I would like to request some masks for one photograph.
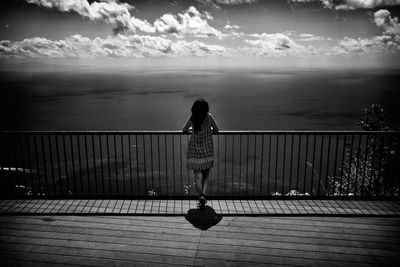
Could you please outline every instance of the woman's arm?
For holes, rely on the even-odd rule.
[[[214,119],[210,113],[209,115],[210,119],[212,128],[213,128],[213,133],[218,133],[219,131],[219,129]]]
[[[189,132],[189,128],[190,128],[192,123],[191,122],[190,117],[183,128],[183,133],[188,133]]]

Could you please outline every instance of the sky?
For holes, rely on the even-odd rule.
[[[0,4],[0,63],[4,65],[10,62],[20,61],[39,62],[49,60],[67,64],[76,64],[83,61],[101,65],[109,59],[123,60],[144,66],[150,62],[160,62],[180,65],[183,60],[188,65],[197,65],[201,62],[224,62],[228,65],[238,65],[267,64],[285,66],[295,65],[308,66],[340,66],[348,64],[358,67],[398,67],[400,56],[400,0],[202,0],[173,0],[169,1],[153,0],[146,1],[108,0],[101,1],[73,0],[68,1],[50,0],[2,0]]]

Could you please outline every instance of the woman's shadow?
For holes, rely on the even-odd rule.
[[[185,216],[185,217],[191,224],[197,228],[202,230],[206,230],[220,222],[222,218],[222,215],[217,214],[214,209],[209,206],[205,206],[204,209],[192,209],[188,210],[188,212]]]

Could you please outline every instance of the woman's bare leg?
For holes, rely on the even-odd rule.
[[[207,170],[203,170],[202,173],[203,178],[202,181],[202,189],[201,194],[206,195],[206,189],[207,191],[209,177],[210,169],[205,169]]]
[[[199,199],[202,193],[202,184],[203,176],[202,171],[194,171],[195,180],[196,186],[196,190],[198,194],[199,197]]]

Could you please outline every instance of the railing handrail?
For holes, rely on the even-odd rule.
[[[224,131],[220,131],[215,135],[222,134],[300,134],[343,134],[367,134],[371,135],[378,134],[388,135],[393,134],[400,134],[400,131],[372,131],[350,130],[226,130]],[[191,134],[189,133],[184,133],[178,130],[156,130],[152,131],[148,130],[139,131],[117,130],[78,130],[66,131],[62,130],[60,131],[56,131],[50,130],[52,131],[0,131],[1,134],[52,134],[50,135],[77,134],[87,135],[96,134],[141,134],[139,135],[146,134],[158,135],[167,134],[177,135],[184,134]]]
[[[0,176],[8,179],[0,179],[0,191],[6,196],[23,194],[27,197],[36,195],[74,197],[81,196],[131,196],[141,197],[157,195],[161,197],[194,195],[194,176],[187,169],[187,149],[190,143],[189,135],[180,131],[117,131],[0,131]],[[214,166],[210,175],[210,196],[257,197],[294,195],[307,196],[399,196],[400,182],[397,177],[400,172],[400,131],[310,131],[292,130],[250,131],[221,131],[214,138]]]

